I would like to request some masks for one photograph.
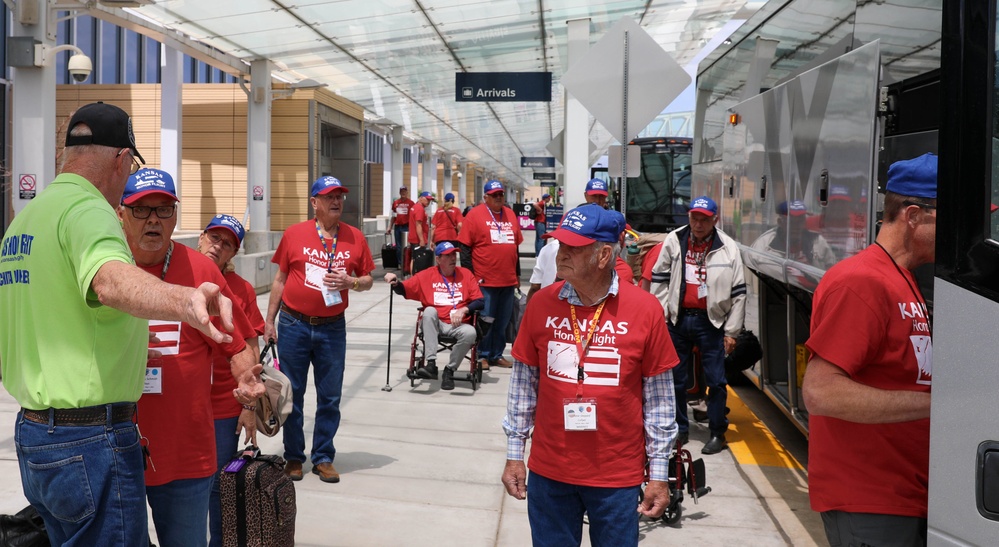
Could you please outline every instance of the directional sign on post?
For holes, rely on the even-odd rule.
[[[533,172],[533,180],[548,180],[552,181],[556,180],[556,173],[550,172]]]
[[[521,167],[542,168],[555,168],[555,157],[521,157]]]
[[[643,129],[690,84],[691,78],[661,46],[633,20],[626,17],[617,22],[590,50],[563,75],[561,83],[615,138],[629,140]],[[627,104],[627,132],[624,123],[625,101],[624,88],[628,89]],[[628,47],[626,52],[625,45],[626,31]]]

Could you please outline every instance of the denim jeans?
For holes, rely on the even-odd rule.
[[[563,547],[581,544],[583,516],[586,512],[589,523],[590,544],[594,547],[632,547],[638,545],[638,533],[639,515],[636,510],[641,486],[614,488],[578,486],[557,481],[529,472],[527,493],[527,508],[534,547]]]
[[[547,233],[547,228],[545,222],[541,222],[535,221],[535,230],[536,234],[535,249],[535,255],[537,258],[546,241],[541,237]]]
[[[403,260],[403,250],[408,244],[408,225],[394,225],[394,242],[396,246],[397,258],[397,262],[402,268]]]
[[[130,421],[111,424],[110,409],[108,423],[97,426],[52,426],[24,420],[19,411],[14,430],[14,442],[17,454],[23,491],[28,502],[34,506],[43,519],[52,545],[86,546],[99,545],[134,546],[147,541],[148,533],[142,454],[136,426]]]
[[[147,487],[147,499],[151,510],[159,547],[207,547],[207,521],[210,492],[214,479],[214,475],[203,478],[175,480],[162,485]]]
[[[707,399],[707,409],[709,421],[709,428],[712,436],[723,435],[728,428],[728,420],[726,416],[727,384],[725,373],[724,333],[722,329],[715,327],[706,315],[680,315],[677,325],[668,324],[671,339],[681,362],[673,370],[673,374],[676,400],[676,420],[680,433],[689,431],[689,422],[687,412],[687,375],[690,370],[692,351],[695,346],[699,348],[703,373],[708,388]]]
[[[213,478],[210,497],[209,516],[210,547],[222,547],[222,523],[219,478],[219,472],[232,458],[234,454],[238,449],[239,437],[235,432],[238,424],[238,416],[236,417],[214,420],[217,457],[217,470]]]
[[[345,363],[346,339],[345,321],[341,320],[314,327],[281,311],[279,316],[278,335],[278,349],[282,371],[291,381],[293,393],[293,409],[283,426],[284,460],[305,462],[304,416],[303,409],[309,369],[311,362],[317,399],[311,455],[313,465],[333,461],[335,456],[333,439],[337,432],[341,420],[340,405]]]
[[[506,344],[506,328],[511,318],[514,304],[514,287],[484,287],[480,289],[484,297],[484,305],[483,316],[493,318],[493,322],[479,344],[478,357],[493,361],[502,357]]]

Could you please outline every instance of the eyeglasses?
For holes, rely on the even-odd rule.
[[[486,194],[489,196],[493,198],[504,198],[505,196],[505,192],[493,192],[495,193]]]
[[[130,167],[130,175],[134,175],[142,166],[137,160],[132,153],[130,149],[121,149],[118,153],[115,158],[120,157],[123,153],[128,152],[132,163]],[[160,217],[163,218],[170,218],[168,217]],[[148,216],[142,218],[147,218]]]
[[[930,211],[937,209],[937,206],[929,204],[921,203],[913,201],[904,201],[902,205],[909,206],[916,206],[922,209]]]
[[[342,192],[333,191],[325,194],[320,194],[316,196],[317,198],[335,201],[341,201],[345,199],[346,195]]]
[[[131,210],[132,216],[137,219],[148,219],[154,210],[155,210],[157,218],[166,219],[173,217],[176,209],[176,205],[152,207],[148,206],[134,206],[122,205]]]
[[[206,231],[205,234],[209,240],[211,244],[216,245],[220,245],[225,251],[229,252],[233,252],[236,247],[226,238],[218,234],[211,231]]]

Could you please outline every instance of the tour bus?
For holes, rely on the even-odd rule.
[[[881,2],[830,0],[770,1],[730,37],[731,43],[710,54],[698,68],[692,193],[712,195],[721,206],[720,227],[739,242],[748,274],[747,326],[760,336],[765,356],[747,375],[807,436],[808,410],[799,391],[809,356],[806,349],[814,290],[827,268],[871,245],[877,233],[888,164],[931,152],[939,155],[936,263],[916,273],[930,309],[933,338],[929,508],[929,545],[988,545],[999,535],[999,327],[993,325],[999,314],[999,226],[989,204],[999,203],[999,96],[996,45],[997,0],[978,2],[907,0]]]

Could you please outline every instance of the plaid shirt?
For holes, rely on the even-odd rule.
[[[646,451],[649,462],[649,480],[666,481],[669,475],[669,454],[678,432],[678,428],[675,422],[675,400],[672,369],[655,376],[643,378],[643,421],[646,434]],[[514,359],[508,395],[507,413],[503,420],[503,428],[507,436],[507,460],[523,460],[527,440],[534,425],[538,394],[540,371],[539,367],[530,367]],[[557,298],[577,306],[583,305],[574,288],[566,281]],[[595,304],[619,293],[618,277],[615,271],[608,293]]]

